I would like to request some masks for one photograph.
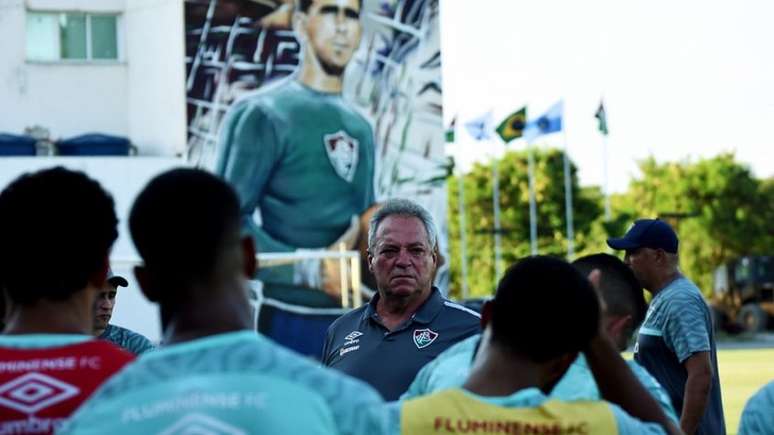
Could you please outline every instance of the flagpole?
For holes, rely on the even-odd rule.
[[[459,164],[458,166],[455,161],[456,176],[458,181],[458,216],[460,231],[460,259],[462,279],[462,285],[461,294],[463,299],[468,298],[468,281],[467,264],[466,241],[466,221],[464,199],[464,172]],[[452,144],[455,150],[462,151],[459,146],[456,121],[457,115],[452,120],[446,135],[446,142]]]
[[[606,133],[603,137],[603,163],[604,189],[605,199],[604,203],[605,221],[609,222],[612,218],[611,212],[610,197],[609,187],[608,168],[608,141]]]
[[[572,192],[571,175],[568,154],[568,148],[566,128],[563,128],[564,146],[563,160],[564,172],[565,195],[565,199],[567,234],[567,240],[568,252],[567,257],[568,261],[572,261],[574,254],[574,233],[573,210]]]
[[[464,174],[461,170],[457,177],[458,179],[458,208],[460,232],[460,246],[462,282],[462,295],[463,299],[468,299],[468,276],[467,265],[466,242],[466,225],[464,199]]]
[[[464,199],[464,173],[460,166],[457,174],[458,182],[458,209],[460,233],[460,255],[462,279],[462,298],[467,300],[469,291],[468,282],[467,257],[466,248],[466,221]],[[456,122],[453,128],[454,128],[454,139],[455,149],[457,146],[457,141]]]
[[[535,171],[534,166],[535,166],[532,143],[529,140],[528,145],[528,174],[529,196],[530,235],[530,251],[533,256],[538,255],[537,232],[537,211],[535,189]]]
[[[498,170],[499,162],[497,157],[495,156],[492,163],[493,185],[493,199],[494,221],[494,233],[495,255],[495,282],[501,277],[501,237],[500,216],[499,193],[499,175]]]

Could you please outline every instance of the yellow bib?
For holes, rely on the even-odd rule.
[[[447,434],[465,434],[554,435],[575,434],[579,435],[592,434],[618,434],[617,425],[611,408],[607,403],[598,401],[584,401],[564,402],[551,399],[534,408],[510,408],[479,401],[458,389],[451,389],[435,394],[407,401],[403,404],[401,412],[401,435]]]

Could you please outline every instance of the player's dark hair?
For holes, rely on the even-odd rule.
[[[42,299],[62,301],[86,287],[91,279],[107,266],[106,261],[111,247],[117,236],[117,219],[112,198],[97,182],[81,172],[56,167],[22,175],[6,187],[0,194],[0,288],[4,288],[10,300],[15,304],[28,305]]]
[[[239,204],[236,194],[230,186],[214,175],[199,169],[182,168],[168,171],[153,178],[137,197],[130,211],[129,226],[132,239],[148,270],[161,288],[174,289],[185,288],[196,282],[202,282],[210,277],[218,263],[217,258],[229,244],[239,240]]]
[[[309,8],[313,2],[315,0],[296,0],[296,8],[300,11],[305,13],[308,12]],[[359,10],[362,10],[363,4],[363,0],[359,0],[358,2],[359,6]]]
[[[607,313],[619,316],[632,315],[632,327],[627,331],[626,340],[630,339],[632,334],[644,319],[647,309],[642,286],[636,278],[632,270],[617,257],[609,254],[600,253],[582,257],[572,262],[573,266],[586,276],[594,269],[598,269],[601,274],[599,286],[599,290],[607,308]]]
[[[599,329],[599,305],[596,293],[588,279],[565,261],[551,257],[535,256],[522,259],[508,269],[498,285],[494,299],[491,323],[493,342],[515,353],[536,362],[544,362],[568,353],[582,351]]]

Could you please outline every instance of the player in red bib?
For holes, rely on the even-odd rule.
[[[109,251],[117,236],[117,220],[112,199],[99,184],[82,173],[56,168],[23,175],[14,181],[0,193],[0,283],[9,304],[0,343],[0,433],[27,434],[52,434],[99,385],[133,359],[132,355],[107,342],[92,338],[94,300],[107,277]]]

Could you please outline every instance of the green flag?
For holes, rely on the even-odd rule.
[[[598,128],[600,132],[604,135],[608,135],[608,129],[607,125],[606,114],[603,102],[600,102],[599,107],[595,115],[598,121]]]
[[[445,133],[446,142],[449,143],[454,143],[455,141],[455,135],[456,115],[452,120]]]
[[[507,143],[514,139],[521,137],[526,124],[527,112],[527,108],[524,107],[513,113],[503,120],[496,129],[497,134],[501,137],[504,142]]]

